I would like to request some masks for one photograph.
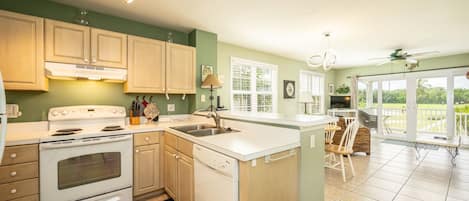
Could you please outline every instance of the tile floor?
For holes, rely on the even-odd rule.
[[[350,172],[348,172],[347,182],[343,183],[340,171],[326,169],[326,180],[325,193],[326,201],[469,201],[469,150],[461,150],[457,160],[457,167],[452,167],[448,153],[444,149],[436,150],[427,150],[421,152],[422,156],[420,161],[416,161],[416,153],[413,147],[383,143],[378,139],[373,139],[373,143],[371,156],[360,155],[356,155],[352,157],[356,171],[356,176],[352,178]]]

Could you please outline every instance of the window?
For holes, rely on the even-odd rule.
[[[299,111],[305,111],[310,114],[313,113],[324,113],[324,74],[317,73],[310,71],[300,71],[300,96],[311,96],[312,99],[306,98],[311,102],[306,104],[306,111],[305,108],[305,103],[301,103],[303,110]],[[305,97],[300,97],[300,99],[305,99]]]
[[[231,109],[234,111],[261,112],[271,113],[277,111],[276,101],[277,97],[276,93],[277,87],[277,66],[269,64],[232,57],[231,60],[231,77],[232,81],[231,90]]]

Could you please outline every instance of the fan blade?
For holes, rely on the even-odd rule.
[[[438,51],[428,51],[424,52],[420,52],[416,53],[408,54],[409,57],[417,57],[427,55],[436,54],[441,52]]]
[[[391,57],[379,57],[377,58],[371,58],[367,60],[371,61],[382,60],[386,59],[387,60],[391,59]]]

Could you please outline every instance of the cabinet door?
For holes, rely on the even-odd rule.
[[[160,189],[160,172],[159,167],[160,159],[159,144],[150,145],[140,146],[135,147],[134,162],[134,196],[135,196],[150,192]]]
[[[127,68],[127,35],[125,34],[98,29],[92,28],[91,31],[91,63],[92,65],[108,67],[123,68]]]
[[[127,93],[164,93],[165,89],[165,42],[134,36],[128,36],[128,72],[127,81],[124,86],[124,91]]]
[[[90,29],[89,27],[47,19],[45,29],[45,39],[46,61],[65,63],[80,64],[89,64],[90,50]]]
[[[0,70],[3,76],[3,80],[5,85],[5,89],[10,90],[47,90],[47,80],[44,73],[43,29],[43,20],[42,18],[19,14],[0,10]]]
[[[195,48],[171,43],[166,43],[166,87],[168,93],[191,94],[195,93],[196,89],[196,85],[195,81],[196,75],[195,73],[196,71],[195,67],[196,63],[196,54]]]
[[[170,196],[176,200],[178,200],[176,197],[177,193],[177,189],[178,175],[177,169],[178,163],[176,157],[177,153],[176,150],[168,146],[165,146],[164,163],[164,177],[165,189],[166,191],[169,195]]]
[[[193,159],[183,154],[179,153],[178,166],[178,191],[177,200],[180,201],[194,201],[194,172]]]

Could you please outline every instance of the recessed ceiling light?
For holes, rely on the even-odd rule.
[[[133,2],[135,0],[123,0],[128,4],[129,4]]]

